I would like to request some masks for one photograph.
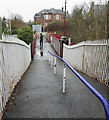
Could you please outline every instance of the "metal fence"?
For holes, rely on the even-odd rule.
[[[72,46],[72,48],[70,45],[70,47],[66,45],[64,45],[64,49],[63,54],[65,55],[63,55],[65,60],[76,69],[88,75],[89,76],[90,76],[97,79],[99,81],[108,86],[109,86],[108,71],[108,64],[109,60],[108,62],[109,47],[108,45],[109,41],[107,40],[97,40],[95,41],[90,41],[82,42],[78,44]]]
[[[59,39],[62,37],[56,34],[46,33],[46,38],[49,42],[49,44],[50,42],[52,46],[56,52],[59,56],[63,56],[63,50],[62,45],[59,40]]]
[[[61,42],[60,44],[59,39],[52,35],[51,36],[51,44],[52,46],[60,57],[61,55],[61,50],[60,52],[61,48]]]
[[[0,39],[2,39],[2,20],[0,16]]]
[[[35,54],[36,43],[37,37],[37,33],[34,34],[34,39],[32,43],[32,50],[31,50],[32,52],[31,57],[32,55],[32,60]]]
[[[47,33],[46,38],[48,39],[52,46],[55,50],[59,56],[63,56],[64,59],[71,65],[76,69],[96,79],[101,82],[107,86],[109,86],[109,40],[104,40],[88,41],[84,41],[72,46],[69,46],[64,44],[64,48],[62,50],[62,47],[59,41],[59,39],[52,35]]]
[[[13,91],[13,90],[21,78],[21,77],[25,72],[29,66],[31,61],[31,53],[30,46],[29,46],[25,43],[23,41],[16,39],[18,38],[14,39],[16,38],[12,36],[7,36],[2,38],[4,39],[2,40],[0,40],[0,118],[5,108],[6,104],[8,101]]]

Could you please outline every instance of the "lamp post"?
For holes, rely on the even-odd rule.
[[[107,7],[107,41],[109,38],[109,2],[108,0]]]
[[[10,36],[11,34],[11,20],[9,20],[9,24],[10,30]]]
[[[67,0],[65,0],[65,8],[64,19],[64,37],[65,35],[65,30],[66,18],[66,6]]]

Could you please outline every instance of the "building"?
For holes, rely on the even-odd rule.
[[[98,15],[102,14],[104,10],[106,7],[106,5],[102,5],[101,3],[101,5],[99,4],[95,5],[93,1],[92,3],[89,11],[91,13],[92,12],[97,15]]]
[[[64,17],[63,7],[61,11],[61,9],[56,9],[52,8],[50,9],[44,9],[38,13],[37,12],[34,16],[34,22],[43,25],[41,26],[46,26],[52,22],[53,21],[61,21],[65,18]]]

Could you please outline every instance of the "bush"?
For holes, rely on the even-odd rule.
[[[17,37],[25,42],[29,45],[31,42],[32,44],[33,38],[33,32],[31,28],[32,27],[24,27],[20,29],[18,29],[17,34],[18,32]]]
[[[55,32],[62,36],[63,35],[63,31],[64,25],[63,21],[55,21],[51,22],[51,24],[48,24],[47,28],[46,26],[46,31],[53,32]]]

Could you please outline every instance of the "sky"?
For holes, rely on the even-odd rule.
[[[0,17],[2,17],[2,19],[5,15],[5,18],[9,18],[11,15],[12,14],[18,14],[22,16],[24,21],[27,22],[30,20],[32,21],[34,20],[34,16],[36,12],[37,13],[44,9],[51,9],[49,8],[61,9],[63,9],[61,8],[65,6],[65,0],[0,0]],[[107,0],[71,0],[67,0],[67,6],[66,4],[67,10],[70,14],[71,13],[73,8],[74,8],[75,5],[80,5],[84,3],[84,2],[88,4],[90,4],[92,1],[96,3],[100,3],[100,2],[101,1],[101,3],[103,3],[107,2]]]

